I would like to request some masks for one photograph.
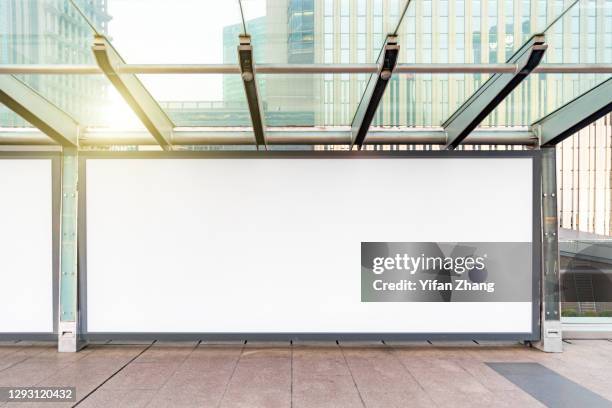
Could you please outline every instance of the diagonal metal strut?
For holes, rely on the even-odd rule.
[[[253,48],[250,35],[239,35],[238,55],[241,75],[244,86],[245,92],[250,114],[257,149],[267,150],[267,146],[265,134],[265,126],[255,73],[255,66],[253,56]]]
[[[74,147],[78,146],[79,126],[77,122],[62,110],[24,83],[12,75],[0,75],[0,102],[27,121],[46,135],[55,142],[61,145]]]
[[[378,72],[371,76],[357,109],[351,125],[351,151],[354,145],[361,149],[365,141],[367,133],[378,107],[388,83],[396,66],[399,53],[399,47],[396,36],[389,35],[386,40],[378,60]]]
[[[92,49],[97,62],[100,68],[108,78],[112,84],[128,104],[157,142],[164,150],[171,150],[171,141],[174,124],[143,85],[135,74],[121,74],[116,71],[118,67],[125,64],[121,57],[106,38],[100,34],[95,37]]]
[[[549,114],[532,125],[532,130],[540,138],[540,144],[544,147],[554,146],[581,129],[612,111],[612,78],[609,79]]]
[[[442,125],[447,135],[446,149],[455,149],[469,133],[477,127],[487,115],[495,109],[513,89],[523,81],[541,61],[547,46],[544,41],[544,34],[535,34],[525,44],[510,57],[507,63],[516,65],[516,71],[512,73],[499,73],[492,76],[448,119]]]

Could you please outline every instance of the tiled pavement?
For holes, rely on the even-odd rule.
[[[76,386],[78,407],[363,407],[539,407],[544,406],[484,363],[489,362],[537,362],[612,401],[612,340],[577,340],[564,344],[565,352],[560,354],[548,354],[519,345],[449,344],[424,342],[399,344],[301,343],[248,343],[220,344],[192,343],[118,344],[90,345],[77,354],[58,353],[52,344],[19,343],[0,345],[0,386]],[[10,404],[0,402],[0,406],[33,407],[72,406],[76,403]]]

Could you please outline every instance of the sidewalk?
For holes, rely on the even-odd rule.
[[[78,407],[209,407],[424,407],[540,407],[545,405],[486,364],[496,362],[519,363],[536,363],[564,377],[597,398],[612,400],[612,340],[577,340],[565,344],[565,353],[549,354],[519,345],[498,345],[463,343],[459,345],[420,343],[404,344],[268,343],[225,344],[187,343],[123,344],[90,345],[79,353],[69,354],[56,352],[55,345],[21,343],[0,345],[0,386],[76,386]],[[32,407],[72,406],[76,403],[0,403],[0,406]],[[535,376],[534,382],[545,384],[551,376]]]

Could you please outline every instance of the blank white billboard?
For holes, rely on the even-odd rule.
[[[528,333],[532,331],[532,301],[488,302],[362,302],[361,283],[361,242],[533,242],[533,185],[532,157],[376,158],[256,158],[249,156],[242,158],[88,158],[86,162],[87,327],[89,332],[312,333]]]
[[[52,186],[52,159],[0,159],[0,333],[53,333],[53,303]]]

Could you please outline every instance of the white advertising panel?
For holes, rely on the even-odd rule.
[[[183,158],[170,156],[129,157],[89,157],[86,161],[86,192],[85,196],[87,265],[87,331],[94,333],[487,333],[501,334],[533,332],[533,266],[534,206],[533,157],[529,154],[507,157],[463,155],[422,157],[358,156],[349,158],[337,156],[232,155]]]
[[[53,249],[52,164],[52,159],[9,159],[1,158],[0,164],[0,333],[53,333]]]

